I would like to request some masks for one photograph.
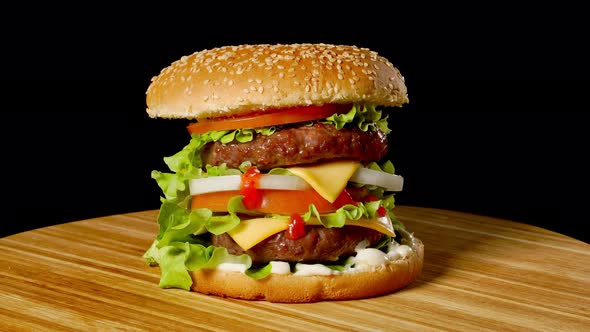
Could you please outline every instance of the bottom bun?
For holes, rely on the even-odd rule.
[[[192,290],[200,293],[249,300],[260,300],[272,302],[299,303],[306,303],[327,300],[346,300],[372,297],[391,293],[404,287],[415,281],[421,272],[423,264],[424,250],[422,242],[414,237],[412,243],[412,252],[406,257],[377,268],[371,272],[349,272],[337,275],[312,275],[272,274],[261,280],[252,279],[243,273],[219,270],[205,269],[190,272],[193,280]]]

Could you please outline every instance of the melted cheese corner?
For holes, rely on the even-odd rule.
[[[346,186],[349,180],[359,167],[360,163],[355,161],[344,160],[340,161],[330,162],[306,166],[300,166],[287,168],[289,171],[305,180],[310,186],[324,198],[331,203],[335,201]]]
[[[289,221],[283,219],[261,218],[256,218],[254,219],[250,219],[242,220],[238,226],[227,232],[242,249],[247,250],[267,238],[277,233],[287,229]]]

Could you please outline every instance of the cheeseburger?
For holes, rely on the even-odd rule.
[[[388,159],[388,116],[383,113],[389,107],[399,107],[408,102],[407,91],[402,75],[387,59],[366,48],[323,44],[263,44],[220,47],[197,52],[175,61],[153,78],[146,92],[147,113],[151,118],[183,119],[191,139],[182,150],[164,159],[169,171],[153,171],[151,175],[163,192],[158,218],[159,231],[152,245],[144,254],[147,263],[160,268],[160,287],[184,289],[224,297],[275,302],[309,302],[366,298],[391,293],[412,283],[422,271],[424,246],[395,218],[394,195],[402,190],[403,178],[395,173],[393,163]]]

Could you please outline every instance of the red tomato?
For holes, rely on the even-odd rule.
[[[261,198],[260,206],[252,210],[263,213],[274,213],[284,215],[291,215],[294,213],[302,214],[307,212],[310,204],[314,204],[320,213],[328,213],[336,211],[339,207],[326,200],[315,191],[310,189],[305,191],[289,190],[258,190]],[[221,192],[214,192],[192,196],[191,209],[207,208],[215,212],[220,212],[227,211],[227,203],[231,197],[242,194],[238,191],[225,191]]]
[[[351,109],[352,105],[340,104],[328,104],[321,106],[309,106],[256,112],[246,116],[205,119],[200,120],[187,126],[189,133],[195,133],[202,134],[210,131],[223,130],[229,130],[245,128],[258,128],[284,124],[302,122],[316,120],[326,118],[337,113],[346,113]]]

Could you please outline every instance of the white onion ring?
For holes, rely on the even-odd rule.
[[[189,187],[191,195],[195,195],[220,191],[231,191],[240,189],[241,181],[241,175],[228,175],[226,176],[218,176],[195,179],[190,180]],[[311,187],[302,178],[295,176],[278,175],[270,174],[261,175],[258,189],[265,189],[288,190],[306,190]]]
[[[189,180],[190,195],[196,195],[221,191],[234,191],[240,189],[241,179],[241,175],[228,175],[224,176],[216,176]],[[352,176],[348,181],[369,185],[377,186],[389,191],[401,191],[403,187],[403,177],[393,174],[361,167]],[[259,189],[290,190],[307,190],[311,188],[302,178],[296,176],[265,174],[260,176]]]
[[[363,168],[361,167],[355,172],[349,180],[351,182],[377,186],[389,191],[402,191],[403,187],[403,177],[398,175],[388,173],[367,168]]]

